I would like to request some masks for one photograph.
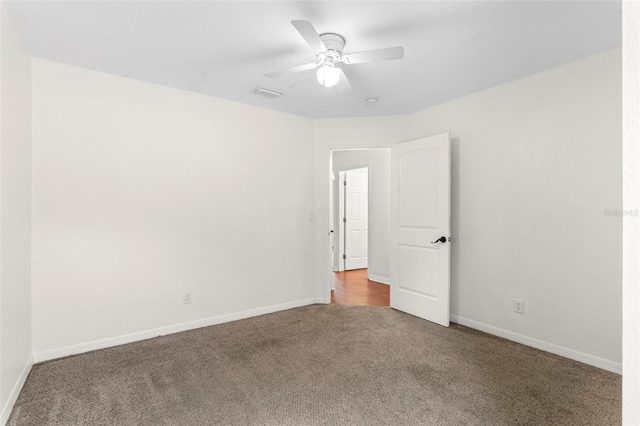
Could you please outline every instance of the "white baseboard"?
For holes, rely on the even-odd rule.
[[[0,425],[5,425],[7,422],[15,404],[22,389],[30,373],[32,367],[34,363],[33,357],[29,357],[26,364],[20,374],[13,388],[10,393],[6,403],[2,409],[0,416]]]
[[[548,352],[577,361],[618,374],[622,374],[622,364],[609,360],[543,341],[517,333],[482,323],[455,315],[450,315],[451,321],[464,326],[478,330],[528,346]]]
[[[313,298],[264,307],[235,313],[222,315],[148,330],[74,345],[67,346],[50,350],[39,352],[33,354],[33,360],[37,363],[63,357],[125,344],[180,332],[262,315],[318,303],[317,299]]]
[[[390,285],[390,279],[385,277],[375,275],[371,274],[368,274],[368,278],[369,280],[381,283],[388,285]]]

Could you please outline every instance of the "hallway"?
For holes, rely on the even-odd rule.
[[[334,290],[331,293],[331,303],[339,305],[380,306],[390,306],[389,297],[390,289],[389,285],[384,284],[373,281],[367,279],[367,269],[358,269],[339,272],[333,272],[333,286]]]

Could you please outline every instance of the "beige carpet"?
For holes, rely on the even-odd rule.
[[[453,324],[449,330],[388,308],[316,305],[195,330],[35,365],[13,412],[8,425],[402,425],[613,425],[621,423],[621,378],[617,375]]]

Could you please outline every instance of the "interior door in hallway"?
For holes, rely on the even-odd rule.
[[[368,168],[352,170],[345,172],[345,192],[344,209],[345,213],[344,220],[345,230],[344,234],[345,238],[345,270],[349,270],[367,268],[368,264]]]
[[[450,144],[449,133],[398,144],[391,149],[391,247],[390,258],[391,280],[391,307],[445,326],[449,326],[450,304],[450,194],[451,190],[450,173]]]

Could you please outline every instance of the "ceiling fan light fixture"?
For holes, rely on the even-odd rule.
[[[317,73],[317,77],[318,83],[326,87],[331,87],[337,84],[340,78],[340,70],[336,68],[333,64],[329,64],[325,63],[322,67],[318,69]]]

